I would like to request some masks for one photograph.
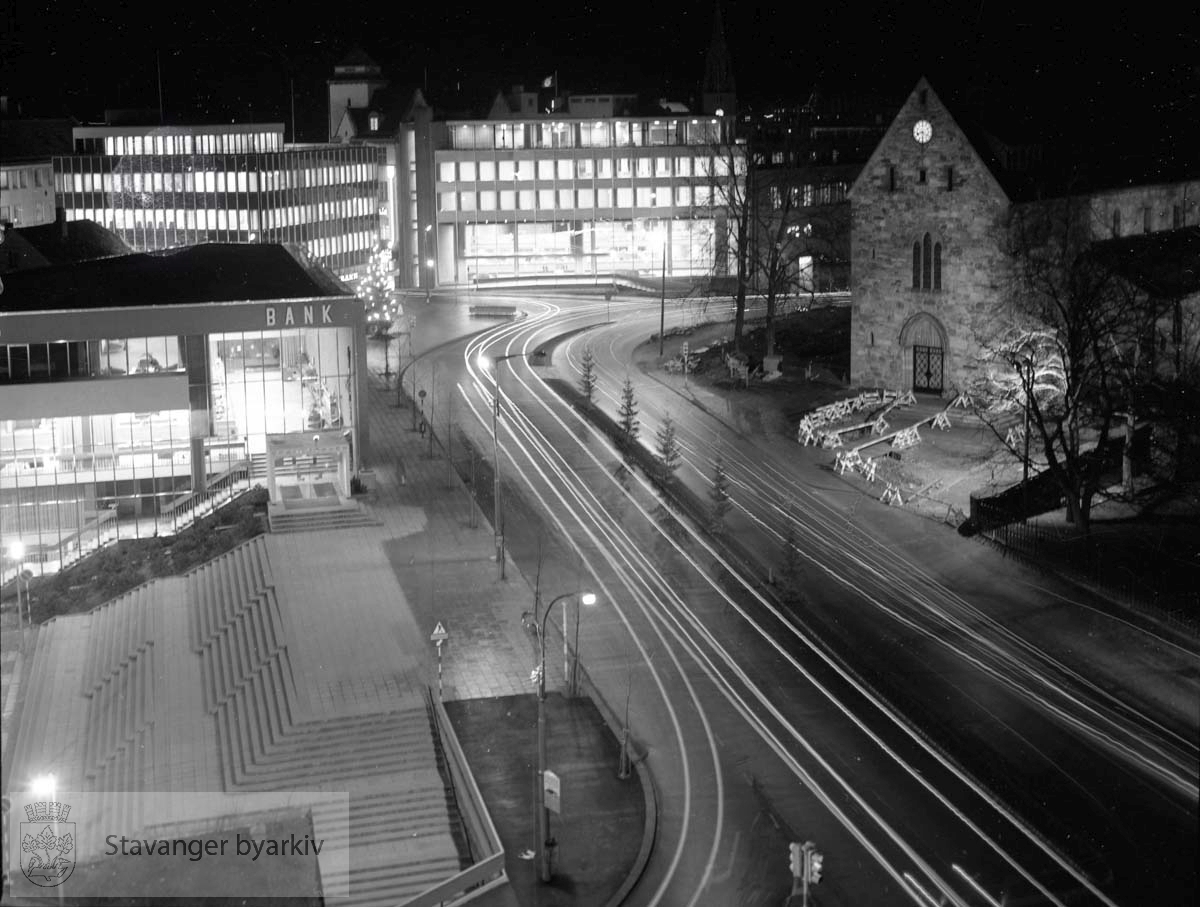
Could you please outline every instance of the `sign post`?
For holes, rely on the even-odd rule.
[[[438,686],[439,702],[443,697],[443,676],[442,645],[448,639],[448,634],[442,622],[438,621],[430,638],[435,644],[437,649],[438,665]]]
[[[684,388],[688,387],[687,386],[688,359],[689,357],[689,343],[685,340],[682,345],[682,367]]]

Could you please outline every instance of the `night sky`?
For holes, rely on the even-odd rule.
[[[490,3],[482,6],[451,0],[415,5],[345,0],[326,4],[216,1],[163,2],[158,12],[145,3],[82,3],[75,0],[45,0],[5,4],[0,50],[4,93],[24,101],[25,112],[99,120],[105,107],[158,107],[157,59],[160,63],[167,121],[248,119],[288,121],[288,76],[294,78],[300,140],[324,140],[325,84],[335,62],[360,43],[397,83],[428,84],[434,104],[452,87],[485,96],[519,81],[531,86],[557,70],[563,87],[627,89],[686,101],[696,94],[712,29],[713,3],[612,2]],[[816,72],[835,72],[849,85],[886,78],[910,84],[923,71],[944,82],[969,80],[1037,117],[1067,118],[1087,127],[1139,132],[1195,112],[1200,72],[1200,16],[1182,4],[1128,3],[1113,9],[1095,5],[1086,23],[1077,4],[933,0],[905,5],[881,1],[758,5],[725,0],[726,34],[743,107],[807,95]]]

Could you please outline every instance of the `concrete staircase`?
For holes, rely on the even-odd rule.
[[[313,531],[324,531],[344,528],[383,525],[370,506],[360,501],[342,501],[339,505],[297,509],[272,505],[268,509],[270,529],[272,533],[283,533]]]
[[[259,538],[196,570],[190,625],[194,650],[200,656],[205,708],[214,719],[223,788],[227,791],[349,791],[351,795],[349,832],[315,809],[314,832],[327,840],[322,866],[349,866],[349,905],[394,904],[459,871],[460,861],[426,705],[422,701],[393,712],[315,718],[297,688],[287,645],[289,627],[275,595],[265,543]],[[332,859],[339,849],[349,852],[348,863]],[[326,868],[322,876],[327,886],[333,882]]]

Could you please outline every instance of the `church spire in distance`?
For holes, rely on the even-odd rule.
[[[703,112],[707,114],[714,114],[719,110],[726,116],[736,116],[736,86],[732,64],[725,39],[720,0],[716,0],[714,7],[713,29],[711,43],[706,57],[705,70],[702,86]]]

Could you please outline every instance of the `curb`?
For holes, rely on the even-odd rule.
[[[658,791],[652,774],[645,762],[645,748],[636,746],[632,735],[629,744],[631,752],[630,760],[642,788],[645,810],[642,842],[633,866],[622,884],[605,903],[605,907],[618,907],[629,894],[644,873],[655,843],[657,833]],[[595,685],[588,672],[581,663],[575,662],[578,681],[584,695],[592,700],[615,738],[620,741],[622,733],[622,727],[614,711]],[[551,619],[550,623],[557,631],[558,627]],[[631,755],[638,749],[642,755]]]

